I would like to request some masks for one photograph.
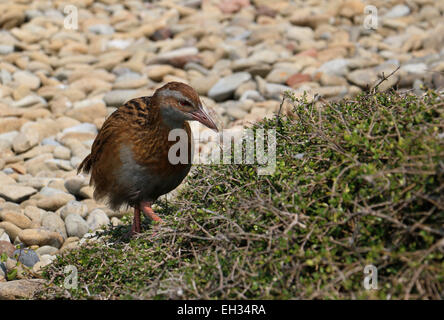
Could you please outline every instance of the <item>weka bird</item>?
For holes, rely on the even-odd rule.
[[[83,161],[78,168],[78,172],[91,173],[90,184],[95,186],[94,199],[106,199],[112,209],[117,209],[125,204],[134,207],[134,220],[130,234],[140,233],[141,229],[140,220],[140,209],[149,218],[156,221],[162,221],[154,212],[151,207],[152,203],[160,196],[172,191],[181,183],[188,173],[191,167],[191,130],[187,121],[196,120],[208,127],[217,131],[215,123],[204,109],[198,95],[194,89],[185,84],[177,82],[171,82],[156,90],[152,97],[142,97],[131,100],[120,107],[107,118],[93,143],[91,152]],[[187,136],[186,147],[182,149],[188,152],[186,163],[171,164],[168,157],[169,150],[177,141],[169,141],[168,136],[172,129],[184,129]]]

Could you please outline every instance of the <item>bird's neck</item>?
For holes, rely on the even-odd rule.
[[[161,119],[164,125],[166,126],[170,129],[182,129],[184,128],[185,120],[186,120],[184,116],[174,108],[170,106],[162,106],[160,109],[160,113]]]

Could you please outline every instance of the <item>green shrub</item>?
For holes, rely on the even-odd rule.
[[[324,105],[288,98],[294,105],[294,110],[286,117],[261,121],[253,128],[276,129],[277,141],[277,168],[273,175],[257,176],[256,165],[224,165],[200,166],[187,178],[188,184],[173,203],[160,203],[158,210],[166,222],[163,226],[147,226],[145,232],[129,242],[118,241],[129,226],[108,229],[100,242],[91,243],[64,255],[46,269],[44,276],[52,283],[39,297],[178,299],[368,299],[442,299],[444,295],[444,149],[444,103],[442,97],[432,91],[420,98],[413,95],[392,92],[361,95],[354,99]],[[62,289],[64,277],[63,268],[69,264],[77,266],[79,278],[77,291]],[[378,290],[365,290],[363,284],[365,266],[370,264],[378,267]]]

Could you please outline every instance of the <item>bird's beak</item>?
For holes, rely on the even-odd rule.
[[[193,119],[194,120],[198,121],[207,127],[214,130],[216,132],[218,132],[218,129],[215,123],[208,113],[201,105],[199,109],[200,110],[195,111],[190,113]]]

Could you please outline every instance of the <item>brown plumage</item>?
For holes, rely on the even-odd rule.
[[[140,209],[151,219],[162,221],[151,209],[151,205],[158,197],[171,191],[179,185],[189,172],[191,165],[192,152],[191,147],[191,130],[187,121],[196,120],[213,129],[217,130],[213,121],[204,110],[198,95],[192,88],[185,84],[172,81],[156,91],[152,97],[141,97],[129,101],[119,108],[106,119],[92,146],[91,152],[83,161],[78,168],[78,172],[92,173],[90,183],[95,187],[94,198],[107,200],[112,209],[117,209],[123,205],[129,205],[135,209],[132,233],[140,232]],[[187,151],[185,163],[173,164],[168,157],[169,149],[179,141],[181,149]],[[186,141],[181,140],[169,141],[168,136],[172,129],[182,129],[186,134]]]

